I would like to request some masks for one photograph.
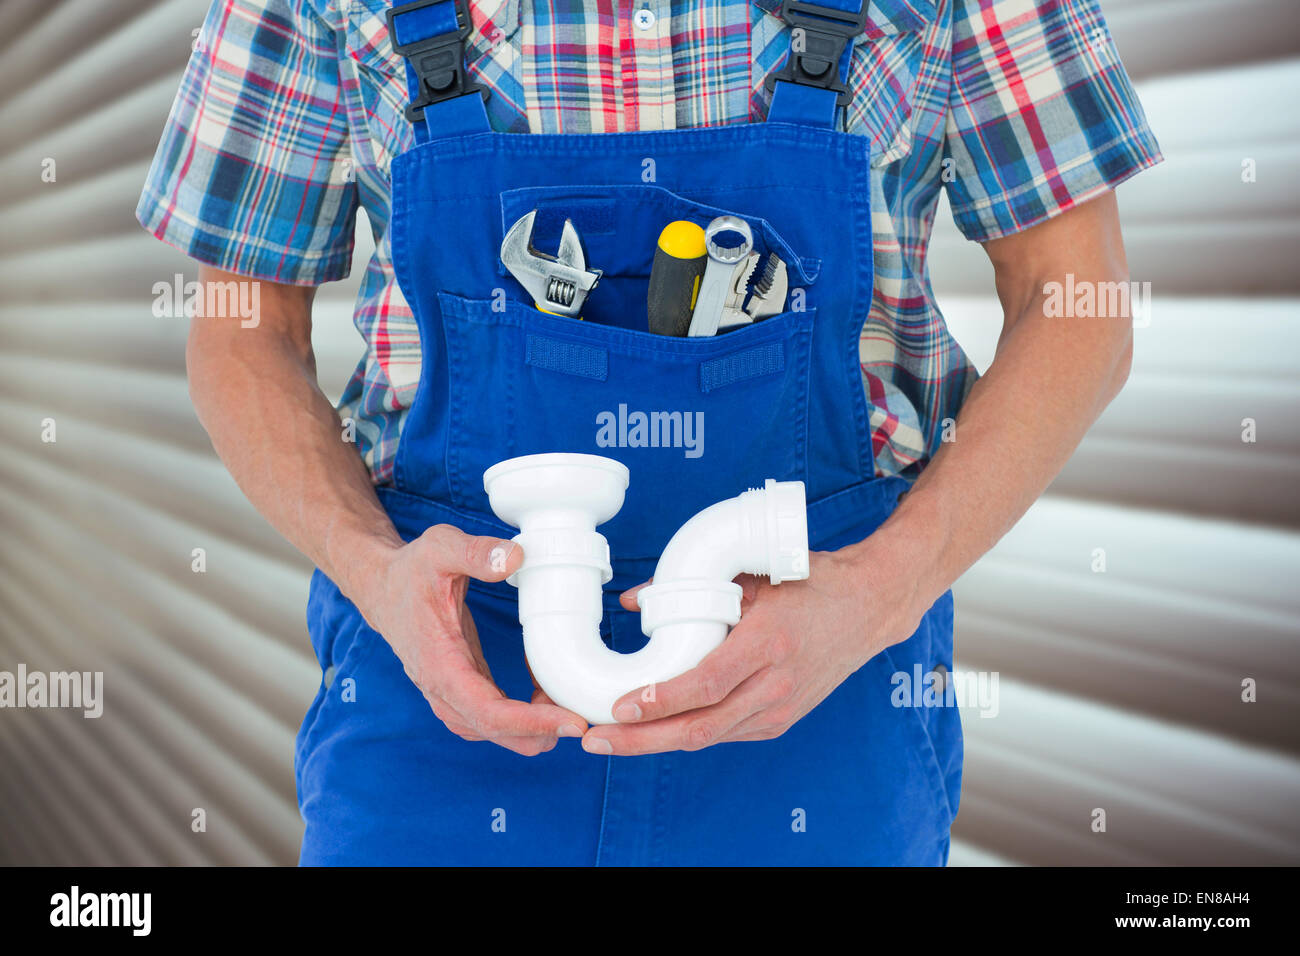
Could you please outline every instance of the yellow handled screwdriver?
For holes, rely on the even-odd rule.
[[[680,220],[669,223],[660,234],[654,258],[647,296],[648,327],[650,332],[670,336],[683,337],[687,335],[694,307],[708,259],[704,229],[696,223]]]

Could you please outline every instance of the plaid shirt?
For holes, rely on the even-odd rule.
[[[1160,153],[1094,0],[871,0],[866,34],[853,48],[846,130],[872,139],[875,291],[860,339],[860,359],[879,474],[911,474],[935,452],[947,419],[955,416],[977,374],[946,329],[930,287],[925,256],[940,188],[946,188],[958,228],[973,241],[1013,234],[1086,201],[1160,160]],[[364,205],[377,240],[354,313],[368,348],[341,400],[340,411],[356,420],[360,449],[377,482],[389,482],[402,424],[418,383],[421,355],[417,326],[394,278],[388,234],[391,159],[413,142],[405,107],[404,63],[389,48],[383,0],[216,0],[206,19],[159,147],[136,214],[146,229],[203,262],[237,273],[292,284],[320,284],[349,274],[356,209]],[[763,119],[770,97],[762,81],[783,64],[791,42],[774,0],[471,0],[470,71],[490,89],[489,112],[495,129],[514,132],[607,132],[749,122]]]

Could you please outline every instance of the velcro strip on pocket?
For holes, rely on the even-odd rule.
[[[779,372],[784,369],[784,343],[779,341],[764,344],[742,351],[701,363],[700,370],[700,388],[705,393],[743,381]]]
[[[604,382],[608,375],[608,352],[603,348],[559,340],[544,336],[529,334],[526,339],[526,362],[529,366]]]

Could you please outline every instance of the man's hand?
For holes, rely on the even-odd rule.
[[[451,525],[436,525],[412,542],[393,549],[385,560],[380,561],[355,603],[371,625],[385,637],[438,718],[455,734],[469,741],[488,740],[528,757],[553,749],[559,736],[581,736],[587,724],[580,716],[555,705],[536,685],[531,703],[509,699],[495,684],[481,649],[475,624],[464,602],[469,578],[491,582],[504,580],[523,563],[522,549],[509,540],[471,536]]]
[[[832,552],[811,552],[809,579],[775,586],[760,578],[742,575],[742,618],[724,642],[691,671],[665,683],[632,691],[615,703],[614,714],[621,724],[597,726],[586,733],[582,744],[589,752],[625,755],[699,749],[723,742],[773,739],[782,734],[881,649],[909,637],[918,620],[898,612],[908,606],[908,598],[885,579],[892,562],[868,568],[869,552],[863,545]],[[635,589],[621,596],[624,607],[635,608]]]

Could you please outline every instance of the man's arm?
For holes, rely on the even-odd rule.
[[[379,503],[366,469],[354,446],[343,441],[339,416],[318,386],[311,337],[311,309],[317,288],[259,281],[260,313],[248,328],[236,320],[199,317],[193,321],[187,343],[186,359],[192,401],[217,453],[252,504],[282,534],[354,600],[370,586],[368,580],[402,542]],[[199,271],[202,283],[257,281],[205,266]]]
[[[1114,193],[1108,193],[1021,233],[986,243],[1005,317],[994,363],[972,390],[957,419],[955,441],[943,445],[888,520],[868,539],[839,551],[813,553],[810,580],[773,587],[747,580],[744,616],[728,639],[693,671],[656,687],[651,701],[639,689],[621,699],[614,712],[624,725],[593,728],[582,741],[588,750],[623,754],[697,748],[730,740],[769,739],[785,731],[877,652],[910,637],[931,605],[1020,518],[1056,476],[1087,430],[1127,380],[1133,333],[1129,314],[1102,318],[1047,318],[1044,285],[1074,273],[1076,283],[1129,281]]]
[[[579,717],[550,703],[540,691],[530,703],[511,701],[495,686],[462,602],[468,578],[501,581],[522,564],[522,551],[508,540],[470,536],[449,525],[436,526],[408,545],[403,542],[377,499],[372,482],[354,444],[344,441],[337,413],[318,386],[311,337],[311,307],[316,289],[261,281],[258,322],[245,328],[237,318],[195,318],[186,345],[191,398],[217,453],[249,500],[269,522],[338,585],[371,625],[387,639],[438,717],[454,732],[468,739],[489,739],[522,753],[533,754],[553,748],[558,734],[579,736],[586,723]],[[203,283],[255,281],[205,266],[199,273]]]
[[[1130,281],[1114,192],[1108,193],[1024,232],[983,244],[994,266],[997,291],[1005,316],[994,362],[972,389],[957,419],[955,441],[945,443],[877,535],[861,546],[873,564],[890,554],[899,556],[915,586],[902,626],[915,619],[1018,521],[1065,465],[1088,429],[1127,381],[1132,355],[1131,314],[1091,318],[1049,317],[1045,314],[1045,283],[1061,283],[1073,272],[1075,285]]]

